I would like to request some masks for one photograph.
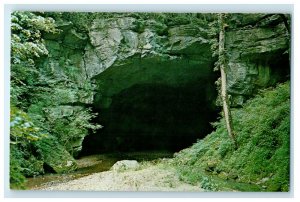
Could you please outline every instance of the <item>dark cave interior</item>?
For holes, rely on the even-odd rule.
[[[216,107],[215,104],[217,93],[214,83],[218,76],[217,73],[212,71],[211,64],[204,65],[199,62],[191,62],[187,60],[182,61],[168,62],[156,64],[151,61],[131,64],[126,67],[112,69],[102,74],[100,78],[97,78],[102,89],[108,89],[109,92],[101,92],[100,98],[96,98],[93,107],[94,111],[99,113],[99,117],[94,121],[104,126],[96,134],[92,134],[86,137],[83,143],[82,155],[110,152],[121,152],[144,151],[163,150],[175,152],[192,145],[197,139],[201,139],[211,132],[213,128],[210,123],[216,121],[220,108]]]
[[[216,121],[222,108],[216,106],[216,102],[217,92],[215,82],[219,76],[217,72],[212,71],[212,62],[204,61],[191,61],[187,59],[175,61],[158,62],[152,59],[131,62],[130,64],[119,67],[113,67],[105,71],[96,78],[100,91],[95,95],[95,100],[92,109],[100,115],[94,121],[102,125],[102,129],[98,130],[96,134],[91,134],[86,137],[83,142],[83,149],[80,155],[85,155],[110,152],[123,152],[146,151],[163,150],[175,152],[190,146],[198,140],[203,138],[213,130],[210,123]],[[273,86],[279,82],[283,82],[289,79],[290,75],[289,62],[287,53],[271,60],[256,61],[257,65],[270,66],[270,79],[266,85]]]

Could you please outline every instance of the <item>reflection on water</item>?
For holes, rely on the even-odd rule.
[[[149,161],[161,158],[169,158],[173,156],[173,153],[166,151],[151,151],[147,152],[139,152],[117,153],[101,154],[86,156],[80,158],[76,160],[78,165],[78,169],[72,173],[64,174],[46,174],[42,176],[38,176],[33,178],[27,178],[26,189],[34,189],[40,187],[44,185],[52,185],[72,180],[89,175],[94,173],[106,171],[110,169],[114,163],[120,160],[136,160],[140,162],[143,161]]]

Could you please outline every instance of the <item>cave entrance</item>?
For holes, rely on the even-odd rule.
[[[137,60],[125,65],[111,67],[95,78],[99,90],[95,97],[93,108],[100,116],[94,121],[101,124],[104,127],[96,134],[92,134],[86,137],[83,143],[82,155],[86,155],[109,152],[157,151],[162,150],[176,152],[191,145],[199,139],[203,138],[212,131],[211,122],[215,121],[220,110],[215,106],[215,102],[217,94],[214,83],[218,75],[212,71],[212,64],[204,61],[181,60],[165,61],[157,61],[151,59],[147,60]]]

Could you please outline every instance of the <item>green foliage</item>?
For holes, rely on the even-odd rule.
[[[32,146],[32,143],[45,138],[48,134],[43,133],[40,128],[36,127],[32,122],[26,113],[13,106],[11,107],[10,134],[10,180],[12,188],[24,188],[23,184],[25,181],[25,176],[30,176],[37,175],[43,172],[43,162],[34,156],[35,150]]]
[[[218,187],[216,183],[215,185],[214,181],[213,183],[209,177],[204,176],[204,178],[203,176],[200,182],[201,186],[201,188],[202,188],[208,191],[218,191]]]
[[[45,61],[47,65],[47,56],[52,57],[43,38],[44,34],[58,34],[64,30],[58,30],[55,22],[52,17],[48,17],[43,13],[37,13],[16,11],[11,14],[11,126],[10,141],[11,139],[10,162],[10,179],[12,188],[23,188],[25,177],[38,175],[44,172],[43,165],[50,162],[50,167],[61,166],[61,170],[67,169],[71,170],[77,167],[74,163],[70,164],[74,159],[67,151],[73,153],[73,146],[81,146],[81,142],[84,136],[88,135],[88,130],[95,130],[101,127],[96,124],[91,124],[91,120],[95,117],[91,110],[85,107],[84,103],[89,103],[92,98],[94,86],[88,81],[84,80],[78,76],[81,72],[75,64],[77,62],[76,54],[74,57],[75,62],[68,59],[69,55],[75,54],[73,50],[67,51],[65,49],[58,67],[54,68],[50,65],[43,67]],[[51,148],[58,148],[54,156],[53,150],[43,150],[38,147],[47,139],[55,140],[56,147],[52,144]],[[70,169],[63,166],[71,164]],[[64,158],[55,158],[63,154]]]
[[[78,31],[83,32],[87,32],[90,28],[94,19],[99,18],[108,18],[120,16],[118,17],[129,15],[125,13],[119,13],[105,12],[101,13],[97,12],[48,12],[44,15],[54,18],[59,23],[63,21],[70,22],[75,26]]]
[[[32,141],[35,141],[39,139],[45,135],[40,132],[40,128],[34,126],[34,125],[30,120],[27,114],[13,106],[11,106],[11,111],[10,124],[11,128],[10,133],[10,138],[11,144],[26,144]]]
[[[11,27],[12,35],[11,40],[12,62],[14,64],[18,64],[22,62],[28,62],[28,64],[34,64],[33,57],[39,57],[42,55],[47,55],[48,52],[43,43],[41,36],[42,31],[54,33],[58,31],[55,27],[54,20],[51,18],[44,18],[29,12],[22,12],[16,11],[12,13],[11,20]]]
[[[220,145],[219,150],[218,148],[218,152],[221,158],[224,158],[228,152],[231,152],[233,150],[234,146],[232,143],[232,142],[227,141],[223,141]]]
[[[181,166],[177,168],[180,174],[180,180],[190,183],[196,186],[200,186],[202,188],[206,191],[217,191],[219,190],[218,185],[211,177],[207,175],[203,172],[201,170],[197,170],[197,169],[195,166],[191,167],[187,165],[181,165]]]
[[[46,131],[57,138],[60,144],[64,146],[72,155],[73,153],[73,147],[77,140],[81,140],[88,134],[88,130],[95,131],[101,127],[100,125],[91,123],[92,119],[96,117],[97,114],[91,112],[91,109],[79,105],[77,106],[72,103],[76,102],[79,98],[79,96],[83,95],[85,92],[71,88],[60,86],[57,83],[56,88],[48,88],[36,89],[35,98],[32,103],[28,109],[28,112],[32,119]],[[79,144],[74,146],[80,146]]]
[[[49,52],[42,38],[43,33],[56,33],[60,31],[56,27],[55,21],[49,17],[43,17],[40,15],[29,12],[12,12],[12,42],[12,64],[11,73],[12,77],[11,86],[11,93],[12,103],[27,112],[35,124],[52,135],[55,135],[63,145],[69,146],[68,141],[77,137],[82,138],[86,135],[88,129],[97,130],[100,126],[89,123],[95,115],[91,111],[80,104],[77,106],[77,102],[84,101],[93,96],[92,92],[93,88],[89,82],[76,77],[80,73],[78,67],[73,65],[71,60],[67,60],[67,55],[61,59],[60,69],[53,69],[52,66],[41,67],[36,61],[41,56],[47,56]],[[83,13],[77,13],[70,16],[66,12],[64,18],[69,18],[77,22],[76,20],[84,20]],[[71,114],[58,115],[67,110]],[[63,51],[69,54],[71,54],[67,51]]]
[[[209,42],[211,46],[210,46],[212,53],[212,57],[217,57],[219,53],[219,43],[218,39],[220,30],[219,29],[219,24],[217,20],[215,20],[209,23],[208,36],[210,38]],[[218,61],[216,61],[214,71],[218,71],[219,69],[219,65]]]
[[[251,183],[262,187],[266,187],[266,191],[287,191],[289,190],[290,128],[290,83],[279,84],[276,88],[270,88],[262,91],[254,98],[248,101],[242,108],[233,110],[232,114],[239,147],[237,150],[232,149],[232,143],[226,132],[226,128],[223,118],[218,122],[213,124],[217,129],[204,139],[195,144],[191,147],[182,151],[176,155],[175,162],[180,168],[180,172],[186,181],[192,182],[201,181],[201,175],[194,176],[197,171],[199,173],[204,172],[215,175],[223,179],[230,179],[240,183]],[[234,188],[239,190],[239,187]]]
[[[25,176],[30,176],[39,174],[43,172],[42,162],[36,158],[33,154],[35,152],[32,146],[32,142],[39,140],[46,136],[39,127],[36,126],[25,112],[18,108],[26,109],[26,101],[31,88],[39,74],[34,61],[35,59],[48,54],[48,52],[43,43],[41,36],[42,32],[56,32],[55,26],[52,18],[44,18],[29,12],[22,12],[16,11],[11,14],[11,92],[10,143],[10,176],[11,188],[24,188]]]
[[[10,149],[10,188],[13,189],[23,189],[25,188],[24,185],[26,179],[24,175],[22,173],[21,162],[23,158],[22,156],[18,154],[18,150],[15,149],[15,146],[11,146]]]
[[[54,20],[51,18],[44,18],[40,16],[34,14],[30,12],[24,12],[16,11],[11,14],[11,99],[13,103],[20,107],[21,107],[22,103],[18,101],[24,99],[26,94],[31,90],[27,86],[34,84],[39,74],[35,64],[35,59],[48,54],[48,52],[45,46],[41,37],[42,32],[49,32],[54,33],[59,31],[55,27]]]

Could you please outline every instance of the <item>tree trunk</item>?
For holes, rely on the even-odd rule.
[[[223,14],[219,14],[218,18],[219,24],[219,62],[221,74],[221,95],[223,106],[224,116],[228,133],[234,144],[235,148],[237,148],[237,143],[233,129],[231,113],[228,99],[227,88],[226,90],[227,85],[226,76],[227,78],[226,71],[225,51],[225,26],[226,24],[224,23]]]

